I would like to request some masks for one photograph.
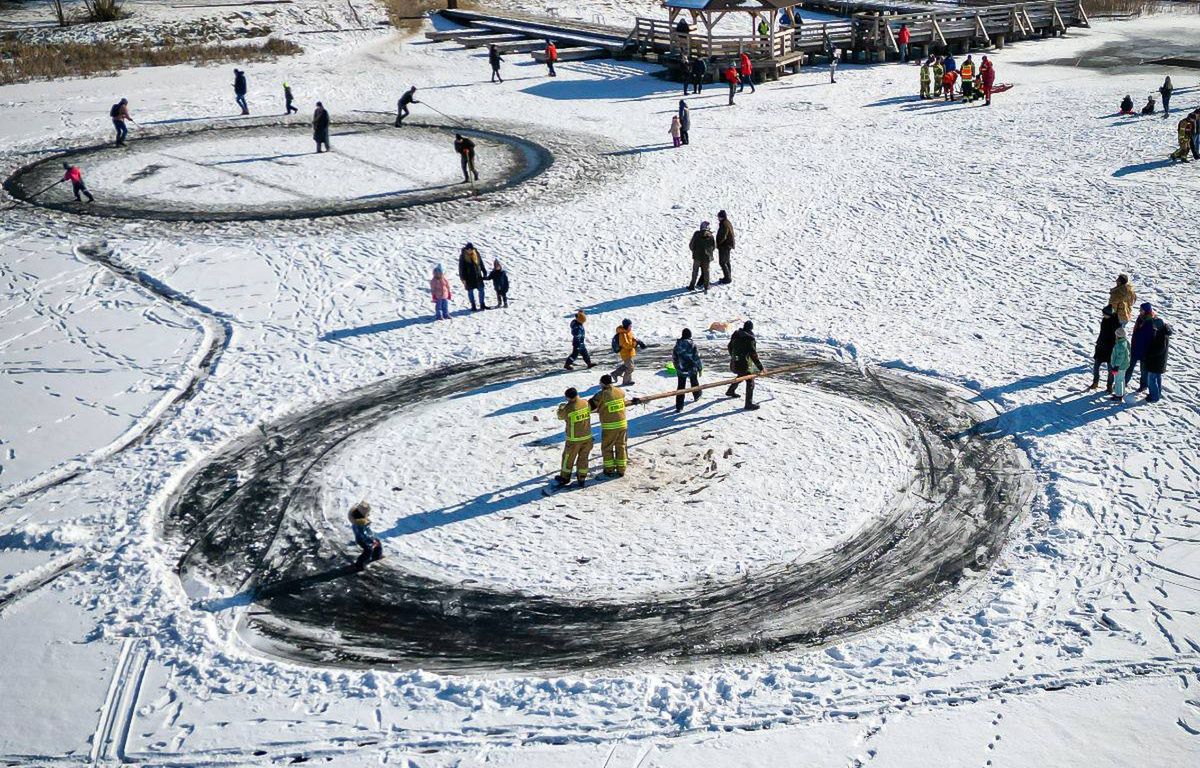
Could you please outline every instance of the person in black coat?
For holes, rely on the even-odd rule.
[[[728,349],[731,359],[730,368],[732,373],[739,377],[761,372],[765,370],[757,353],[757,345],[752,321],[747,320],[742,327],[733,333],[728,345]],[[757,410],[760,406],[753,402],[755,378],[746,380],[745,410]],[[739,383],[735,382],[726,391],[726,397],[737,397],[737,390]]]
[[[317,101],[312,123],[313,127],[313,137],[316,144],[316,152],[321,154],[323,145],[326,152],[331,150],[329,139],[330,121],[330,117],[322,102]]]
[[[504,83],[500,73],[500,68],[503,58],[498,50],[497,46],[493,44],[489,46],[488,58],[491,69],[491,82],[495,82]]]
[[[235,93],[235,100],[241,110],[241,115],[249,115],[248,105],[246,101],[247,87],[247,83],[244,71],[234,68],[234,81],[233,85]]]
[[[1166,368],[1169,349],[1169,342],[1172,331],[1171,326],[1152,313],[1151,324],[1154,330],[1154,335],[1149,344],[1142,363],[1146,378],[1149,391],[1145,402],[1157,402],[1161,397],[1161,378]]]
[[[1150,303],[1144,301],[1139,308],[1139,313],[1135,321],[1134,327],[1130,336],[1131,352],[1130,364],[1125,373],[1125,383],[1127,388],[1133,376],[1133,370],[1136,365],[1141,364],[1141,370],[1137,392],[1142,392],[1147,389],[1146,368],[1144,361],[1146,353],[1154,336],[1155,331],[1152,323],[1153,317],[1153,310]]]
[[[1115,335],[1117,328],[1121,325],[1119,320],[1114,313],[1111,306],[1107,305],[1103,308],[1103,317],[1100,324],[1099,333],[1094,346],[1094,353],[1093,380],[1089,389],[1098,389],[1100,370],[1102,366],[1108,370],[1106,392],[1111,393],[1113,389],[1113,378],[1109,363],[1116,340]]]
[[[704,81],[707,75],[708,66],[703,56],[697,56],[691,60],[691,77],[693,92],[696,94],[701,94]]]
[[[493,267],[486,279],[491,281],[497,298],[496,307],[508,308],[509,277],[498,259],[494,259]]]

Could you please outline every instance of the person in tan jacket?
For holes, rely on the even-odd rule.
[[[615,379],[618,375],[622,376],[621,386],[629,386],[634,384],[632,376],[635,367],[634,360],[639,348],[643,349],[647,346],[635,337],[632,331],[632,321],[626,317],[616,331],[615,341],[616,349],[622,361],[610,375]]]
[[[576,388],[572,387],[564,391],[565,401],[558,406],[557,413],[558,419],[565,422],[565,439],[560,472],[556,480],[558,486],[565,486],[569,484],[573,468],[577,478],[577,484],[580,488],[585,485],[589,470],[588,464],[590,452],[594,443],[591,427],[591,410],[587,401],[580,397]]]
[[[1116,280],[1116,284],[1110,291],[1110,299],[1109,303],[1121,324],[1128,323],[1132,316],[1132,308],[1136,302],[1136,294],[1127,274],[1119,274]]]
[[[602,432],[602,456],[605,476],[624,477],[627,466],[627,427],[625,394],[621,389],[615,386],[612,377],[606,374],[600,378],[601,390],[588,401],[591,410],[598,413]]]

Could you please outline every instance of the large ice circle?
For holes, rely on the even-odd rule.
[[[507,187],[533,176],[550,164],[549,152],[530,141],[491,130],[413,123],[398,129],[388,122],[336,121],[331,130],[331,152],[316,153],[310,127],[304,120],[258,124],[225,123],[208,127],[133,134],[125,146],[99,145],[53,154],[19,170],[4,185],[14,197],[43,207],[90,215],[168,220],[222,221],[306,218],[397,209],[466,197]],[[95,203],[76,203],[68,185],[50,186],[62,176],[62,162],[80,166]],[[478,179],[465,184],[454,141],[457,132],[475,141]]]
[[[905,441],[906,425],[893,415],[856,401],[786,381],[759,385],[764,407],[756,413],[744,412],[741,399],[727,399],[719,388],[675,415],[670,399],[628,408],[630,468],[624,479],[602,478],[599,439],[591,454],[592,485],[546,495],[547,481],[558,470],[562,428],[554,413],[565,386],[576,386],[586,397],[598,390],[597,374],[580,372],[498,390],[484,388],[453,399],[429,402],[346,442],[312,476],[332,528],[341,525],[345,510],[361,498],[369,500],[390,558],[411,573],[439,581],[555,597],[633,599],[710,580],[724,581],[831,547],[890,506],[918,469]],[[674,388],[674,379],[645,372],[626,397]],[[504,437],[504,452],[495,451],[496,436]]]

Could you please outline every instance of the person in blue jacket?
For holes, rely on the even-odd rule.
[[[1169,350],[1169,340],[1173,331],[1171,326],[1157,316],[1151,308],[1150,312],[1151,318],[1150,323],[1154,331],[1153,337],[1149,343],[1142,360],[1143,372],[1146,379],[1149,391],[1146,398],[1146,402],[1154,403],[1161,399],[1161,379],[1166,367]]]
[[[692,332],[685,327],[674,346],[672,358],[677,377],[677,390],[684,390],[686,383],[693,387],[699,387],[699,378],[703,370],[703,364],[692,338]],[[685,395],[681,393],[676,396],[675,403],[675,409],[677,413],[683,410]],[[693,401],[699,400],[702,393],[698,391],[693,393]]]
[[[570,327],[572,338],[572,351],[565,361],[564,368],[571,371],[574,367],[574,361],[581,356],[588,369],[593,367],[586,344],[586,333],[584,328],[587,318],[584,310],[578,310],[571,322]]]
[[[509,277],[498,259],[494,259],[493,267],[486,279],[492,282],[497,298],[497,308],[508,308]]]
[[[952,55],[948,53],[943,60],[943,68],[945,72],[958,71],[957,65]]]
[[[1130,341],[1131,347],[1131,360],[1125,375],[1125,383],[1127,388],[1134,374],[1134,367],[1141,364],[1139,383],[1136,393],[1144,392],[1148,387],[1144,358],[1155,333],[1152,305],[1147,302],[1141,304],[1139,313],[1135,321]]]
[[[370,505],[365,501],[361,501],[350,510],[349,515],[355,542],[361,548],[361,553],[355,563],[356,570],[362,571],[368,563],[376,561],[383,557],[381,541],[376,537],[370,527]]]

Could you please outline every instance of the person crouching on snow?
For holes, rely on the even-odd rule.
[[[355,563],[356,570],[362,571],[368,563],[376,561],[383,557],[381,541],[375,536],[370,527],[370,505],[364,500],[352,507],[349,513],[349,519],[353,530],[355,543],[363,550]]]
[[[449,302],[452,297],[451,286],[444,274],[443,266],[439,264],[434,269],[432,278],[430,282],[432,300],[435,306],[435,320],[450,319],[449,310]]]

